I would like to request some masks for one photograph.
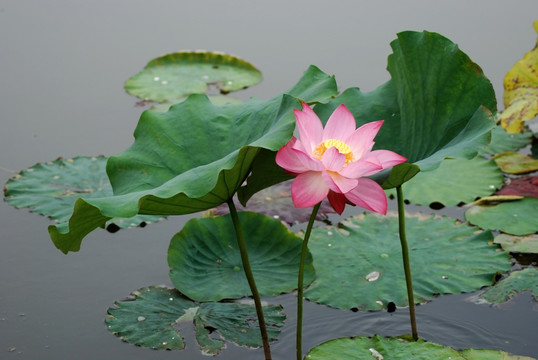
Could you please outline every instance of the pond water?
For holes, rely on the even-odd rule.
[[[257,4],[251,1],[184,1],[160,0],[152,2],[132,1],[0,0],[0,102],[1,106],[0,153],[0,181],[3,185],[14,173],[40,162],[80,155],[114,155],[132,144],[132,133],[142,110],[123,89],[123,82],[153,58],[166,53],[186,49],[219,50],[242,57],[263,71],[264,82],[234,96],[269,98],[293,85],[311,63],[335,75],[341,89],[356,85],[369,92],[390,78],[385,69],[391,41],[403,30],[437,31],[458,44],[484,71],[494,85],[502,109],[502,81],[506,71],[533,46],[537,37],[531,26],[538,13],[536,0],[505,1],[497,0],[434,2],[428,1],[276,1]],[[85,238],[80,252],[64,255],[55,249],[47,234],[48,219],[1,203],[0,210],[0,359],[125,359],[165,358],[202,359],[190,328],[183,329],[188,348],[183,352],[153,351],[123,343],[106,329],[103,321],[108,307],[140,287],[169,283],[166,254],[170,239],[190,216],[175,217],[143,229],[123,230],[115,234],[97,230]],[[419,335],[428,340],[458,348],[474,347],[500,349],[520,355],[538,356],[538,306],[527,292],[500,306],[476,305],[466,300],[470,294],[442,296],[417,308]],[[358,335],[397,335],[409,332],[406,308],[393,313],[340,311],[305,303],[305,350],[334,337]],[[294,359],[295,296],[285,295],[267,300],[282,304],[288,317],[279,340],[272,346],[275,360]],[[228,346],[217,359],[262,358],[262,352]],[[444,209],[441,213],[462,217],[461,209]],[[412,211],[430,212],[429,208],[416,208]]]

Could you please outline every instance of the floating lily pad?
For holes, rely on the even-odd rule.
[[[406,286],[402,265],[401,247],[398,235],[398,219],[396,215],[390,214],[385,217],[370,214],[348,218],[336,227],[317,228],[312,231],[309,247],[314,259],[316,278],[305,291],[305,297],[312,301],[341,309],[378,310],[386,308],[389,301],[400,307],[408,305]],[[475,227],[471,227],[465,224],[457,224],[455,220],[446,217],[438,218],[432,217],[406,216],[406,229],[410,253],[411,270],[413,274],[415,301],[421,303],[431,300],[436,294],[459,293],[473,291],[494,283],[496,274],[508,271],[511,265],[507,253],[498,251],[500,247],[490,244],[494,236],[489,232],[481,232]]]
[[[526,155],[520,153],[512,152],[503,152],[505,153],[498,154],[493,158],[498,165],[504,172],[512,174],[520,174],[532,172],[538,170],[538,160]]]
[[[93,199],[77,199],[68,226],[49,226],[49,233],[56,247],[65,253],[79,250],[83,237],[96,228],[101,227],[110,217],[129,217],[138,214],[163,215],[178,215],[198,212],[213,208],[230,199],[241,186],[261,150],[276,152],[291,139],[295,126],[293,109],[301,107],[299,99],[306,101],[318,101],[337,91],[334,78],[311,66],[297,85],[284,94],[267,101],[252,99],[243,104],[219,107],[212,104],[205,95],[192,95],[184,102],[174,105],[165,113],[144,111],[135,131],[135,142],[129,149],[119,155],[109,158],[107,170],[115,196]],[[308,90],[304,93],[300,91],[303,87]]]
[[[306,356],[305,360],[325,360],[329,359],[350,360],[406,360],[410,359],[417,360],[445,359],[460,360],[532,360],[532,358],[523,356],[514,356],[502,351],[494,350],[484,350],[468,349],[460,351],[420,339],[417,341],[408,340],[403,337],[394,337],[386,338],[376,335],[370,338],[360,336],[349,338],[342,338],[331,340],[315,347]]]
[[[129,343],[154,349],[179,350],[184,348],[185,344],[179,330],[180,324],[194,322],[195,335],[203,353],[207,355],[216,355],[225,345],[223,339],[241,346],[260,347],[262,342],[256,319],[256,311],[253,304],[236,303],[232,302],[224,303],[196,303],[182,296],[177,290],[163,287],[147,287],[135,291],[133,299],[115,302],[115,307],[109,308],[106,320],[109,329],[123,340]],[[269,341],[275,340],[278,336],[285,318],[281,306],[270,305],[263,308],[268,330]],[[219,334],[221,339],[209,336],[209,329],[213,329]]]
[[[499,117],[502,125],[510,133],[522,132],[524,122],[533,119],[538,113],[538,39],[534,49],[526,53],[523,58],[514,64],[513,68],[507,73],[504,79],[504,86],[505,90],[504,99],[504,103],[506,108]],[[538,34],[538,20],[534,22],[534,29]]]
[[[498,195],[513,195],[526,196],[538,198],[538,176],[526,176],[519,178],[511,179],[509,184],[506,185],[500,190],[495,193]]]
[[[480,156],[470,160],[464,159],[447,159],[443,160],[438,168],[428,171],[422,171],[402,186],[404,197],[414,204],[427,205],[434,202],[440,203],[446,206],[455,206],[462,202],[465,203],[471,202],[477,198],[489,195],[502,186],[504,178],[503,174],[494,161],[485,159]]]
[[[511,151],[517,151],[522,148],[526,146],[531,143],[532,137],[532,132],[527,129],[523,129],[523,133],[509,133],[501,126],[499,125],[494,127],[491,133],[492,136],[490,144],[481,150],[481,153],[490,154],[492,155],[504,152]]]
[[[527,268],[522,270],[513,272],[507,277],[494,286],[479,294],[477,298],[478,302],[483,302],[499,304],[507,301],[517,294],[526,291],[530,291],[534,299],[538,301],[538,269],[534,268]]]
[[[160,102],[171,101],[183,98],[191,94],[200,93],[206,93],[211,86],[225,93],[242,89],[258,83],[262,78],[261,72],[248,62],[234,56],[218,52],[196,51],[184,51],[165,55],[150,61],[143,70],[125,82],[125,89],[128,93],[144,100]]]
[[[109,308],[106,320],[108,329],[125,341],[137,345],[157,349],[179,350],[185,347],[183,339],[174,325],[179,318],[186,313],[188,309],[197,306],[194,302],[184,297],[175,290],[161,287],[147,287],[133,292],[135,299],[115,302],[115,307]]]
[[[451,41],[436,33],[407,31],[398,34],[398,39],[390,43],[394,53],[389,56],[387,68],[392,79],[372,92],[364,93],[356,88],[347,89],[333,101],[314,107],[321,120],[326,121],[330,115],[343,102],[355,117],[358,125],[377,120],[386,120],[376,137],[374,149],[388,149],[407,157],[409,162],[418,165],[422,171],[430,170],[438,166],[445,157],[454,157],[472,158],[490,141],[490,130],[496,125],[490,112],[496,110],[496,100],[493,87],[478,65],[474,63]]]
[[[257,320],[255,308],[253,304],[248,305],[241,303],[227,302],[229,303],[202,303],[194,318],[196,329],[196,337],[202,348],[203,353],[209,355],[217,355],[218,351],[224,347],[226,343],[211,336],[207,329],[216,329],[222,338],[238,345],[252,347],[260,347],[262,344],[259,327],[257,325]],[[263,310],[266,323],[268,336],[270,341],[276,340],[280,333],[280,329],[284,324],[285,316],[282,312],[282,306],[265,306]]]
[[[77,198],[95,198],[112,195],[112,189],[105,170],[107,160],[104,156],[92,157],[84,157],[80,156],[72,159],[66,159],[60,158],[54,161],[45,163],[39,163],[21,172],[7,182],[4,189],[5,201],[16,208],[28,208],[33,212],[46,216],[59,223],[66,223],[69,219],[74,204]],[[144,226],[148,223],[159,221],[163,217],[157,216],[140,215],[128,218],[115,218],[108,221],[106,225],[111,231],[120,228]]]
[[[251,296],[251,291],[244,273],[234,227],[229,214],[220,217],[198,218],[189,220],[180,232],[172,238],[168,253],[168,262],[171,269],[170,277],[175,287],[184,294],[197,301],[213,301]],[[296,288],[302,239],[291,232],[278,220],[257,213],[241,212],[239,216],[246,241],[251,266],[258,290],[262,296],[271,296],[290,291]],[[305,269],[305,283],[311,282],[314,276],[312,257],[308,253]]]
[[[494,230],[498,230],[515,235],[525,235],[535,233],[538,229],[538,202],[538,198],[524,197],[523,199],[511,201],[502,202],[496,205],[477,205],[470,208],[464,213],[467,221],[484,229]]]
[[[251,197],[246,207],[237,204],[237,209],[241,211],[247,210],[261,213],[282,221],[290,225],[307,222],[311,216],[312,208],[296,208],[292,202],[291,193],[291,181],[285,181],[260,191]],[[321,221],[327,219],[327,214],[333,214],[335,211],[326,199],[322,203],[315,219]],[[228,206],[225,203],[216,208],[215,215],[223,215],[229,212]]]
[[[502,246],[506,251],[522,253],[531,253],[538,254],[538,234],[534,234],[523,236],[514,236],[506,234],[501,234],[495,237],[494,242]]]

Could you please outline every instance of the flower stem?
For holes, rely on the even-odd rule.
[[[265,360],[270,360],[272,359],[270,350],[269,341],[260,295],[257,289],[254,277],[250,266],[244,234],[241,226],[238,214],[232,199],[229,199],[227,202],[232,220],[235,230],[243,267],[253,298],[255,305],[262,340],[265,358]]]
[[[321,202],[314,206],[312,213],[309,220],[303,241],[302,246],[300,258],[300,263],[298,277],[297,310],[297,316],[296,339],[296,352],[297,360],[302,360],[302,330],[303,308],[303,299],[304,277],[304,267],[307,253],[308,249],[308,243],[311,231],[317,214],[321,204]]]
[[[405,229],[405,215],[403,194],[401,185],[396,187],[398,207],[399,231],[399,235],[401,244],[404,270],[406,281],[411,324],[412,336],[415,341],[418,340],[418,335],[416,321],[415,308],[412,279],[410,267],[409,254]]]

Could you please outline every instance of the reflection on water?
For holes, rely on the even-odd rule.
[[[133,142],[132,133],[142,109],[134,106],[137,100],[123,92],[123,82],[142,68],[151,59],[168,52],[189,49],[219,50],[235,54],[251,62],[263,72],[264,82],[237,95],[245,100],[251,96],[269,98],[294,84],[311,63],[335,75],[342,89],[354,85],[368,92],[387,80],[386,58],[390,51],[389,44],[402,29],[438,31],[458,44],[481,67],[492,82],[501,101],[503,75],[535,42],[536,0],[520,0],[516,4],[500,0],[432,3],[426,0],[369,2],[363,1],[277,1],[264,4],[243,0],[221,2],[164,0],[157,3],[104,1],[81,2],[28,0],[0,2],[0,91],[1,117],[0,140],[0,183],[5,183],[13,174],[4,169],[16,171],[59,157],[110,155],[123,151]],[[85,238],[81,252],[65,256],[53,247],[47,233],[48,219],[16,209],[4,203],[0,208],[0,358],[35,359],[202,359],[191,330],[184,329],[188,349],[182,352],[154,351],[125,344],[108,332],[103,322],[107,308],[136,289],[150,285],[169,284],[166,252],[170,239],[189,217],[174,218],[141,229],[123,230],[113,235],[99,230]],[[461,348],[470,346],[496,348],[523,355],[538,356],[538,310],[528,294],[523,294],[497,308],[465,302],[466,295],[443,296],[417,308],[419,334],[428,340]],[[408,333],[408,314],[404,308],[392,313],[368,313],[340,311],[307,303],[305,309],[305,350],[338,336]],[[275,360],[294,359],[295,296],[286,295],[270,299],[283,305],[288,318],[279,340],[272,345]],[[218,359],[262,358],[262,352],[229,346]]]

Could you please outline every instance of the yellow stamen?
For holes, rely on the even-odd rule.
[[[342,141],[335,139],[328,139],[321,143],[314,151],[313,156],[319,159],[322,157],[326,150],[332,147],[334,147],[342,154],[346,155],[346,159],[345,164],[346,165],[353,161],[353,155],[349,146],[349,145]]]

